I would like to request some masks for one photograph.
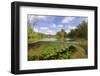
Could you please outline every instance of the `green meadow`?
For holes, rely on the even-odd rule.
[[[56,59],[54,60],[61,59],[76,59],[83,58],[87,58],[87,42],[85,39],[84,41],[80,39],[81,40],[71,41],[67,41],[63,42],[57,41],[50,42],[52,41],[41,41],[31,44],[29,44],[28,53],[28,59],[29,61],[34,60],[52,60]]]

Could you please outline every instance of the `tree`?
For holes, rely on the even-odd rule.
[[[87,29],[87,22],[86,21],[82,21],[76,29],[72,29],[70,33],[69,31],[68,37],[73,38],[82,38],[87,39],[88,30]]]
[[[74,29],[73,29],[69,32],[68,37],[73,38],[74,38],[76,33]]]
[[[32,41],[34,37],[33,33],[33,29],[32,29],[31,25],[28,25],[28,42],[31,42]]]
[[[67,34],[64,29],[60,29],[62,30],[59,32],[57,32],[56,36],[58,40],[64,41],[66,39],[67,35]]]
[[[78,37],[82,38],[87,39],[88,31],[87,26],[87,22],[83,21],[82,22],[78,28],[79,29],[78,32]]]
[[[31,25],[28,25],[28,43],[32,43],[33,42],[41,39],[46,38],[49,36],[47,35],[42,33],[36,32],[33,30]]]

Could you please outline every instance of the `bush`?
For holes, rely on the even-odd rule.
[[[75,52],[76,51],[76,47],[71,45],[69,48],[70,53],[71,52]]]

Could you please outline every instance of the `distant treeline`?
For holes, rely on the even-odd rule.
[[[72,29],[71,32],[68,33],[68,37],[73,38],[82,38],[87,39],[88,33],[88,25],[87,27],[88,23],[86,21],[82,21],[80,25],[75,29]]]
[[[61,29],[61,31],[56,33],[56,38],[60,40],[65,40],[67,38],[75,38],[73,39],[78,38],[87,39],[87,34],[88,34],[87,30],[88,32],[87,26],[87,22],[86,21],[82,21],[80,25],[79,23],[79,25],[76,29],[72,29],[69,33],[66,33],[64,29]]]

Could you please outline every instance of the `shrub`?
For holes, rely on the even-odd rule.
[[[76,51],[76,47],[71,45],[69,48],[70,53],[71,52],[75,52]]]

